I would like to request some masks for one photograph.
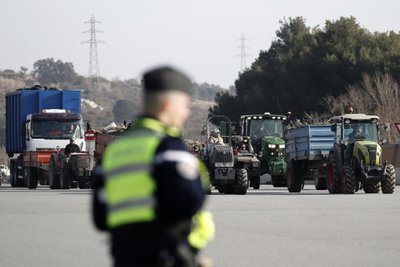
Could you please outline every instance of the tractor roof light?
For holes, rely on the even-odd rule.
[[[269,112],[265,112],[264,115],[271,115],[271,113]]]
[[[271,118],[275,120],[277,118],[274,116]]]

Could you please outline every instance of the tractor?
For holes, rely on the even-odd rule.
[[[331,129],[335,135],[333,148],[329,153],[327,163],[327,186],[330,193],[338,193],[353,194],[361,188],[367,193],[379,193],[381,188],[383,194],[390,194],[394,192],[396,179],[394,166],[383,160],[382,155],[382,148],[379,141],[379,117],[374,115],[358,114],[349,114],[334,117],[329,120],[331,124]],[[390,130],[389,124],[385,124],[385,129]]]
[[[250,185],[257,190],[260,185],[260,163],[252,151],[250,140],[248,137],[236,136],[232,136],[232,124],[229,118],[223,115],[214,115],[209,118],[206,124],[203,128],[202,135],[204,135],[208,138],[210,134],[211,121],[219,120],[224,132],[222,136],[224,144],[212,143],[206,140],[200,156],[205,162],[210,175],[211,184],[221,193],[230,194],[246,194]],[[238,145],[245,145],[246,149],[239,150]]]
[[[242,115],[239,122],[242,136],[249,136],[251,139],[252,145],[257,156],[261,163],[261,174],[271,174],[271,182],[274,187],[282,187],[286,186],[286,177],[287,165],[285,161],[285,141],[283,140],[284,122],[286,120],[286,116],[282,115],[272,115],[268,112],[262,114]]]

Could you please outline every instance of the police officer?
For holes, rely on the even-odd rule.
[[[199,171],[199,161],[186,148],[179,136],[179,131],[189,115],[189,100],[188,91],[192,84],[186,75],[170,67],[162,67],[150,71],[144,74],[144,105],[143,114],[127,132],[124,136],[108,146],[99,165],[95,169],[95,185],[93,208],[94,220],[98,229],[110,231],[112,246],[111,250],[115,266],[195,266],[195,251],[203,247],[205,242],[201,237],[201,232],[193,233],[192,226],[202,214],[200,210],[205,198]],[[210,236],[213,226],[209,218],[195,227]]]

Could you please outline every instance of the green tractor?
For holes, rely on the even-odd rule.
[[[379,143],[379,117],[374,115],[356,114],[344,114],[346,115],[336,116],[330,119],[331,129],[335,134],[335,139],[333,149],[329,154],[327,164],[327,186],[330,193],[338,193],[353,194],[361,188],[367,193],[379,193],[380,189],[386,194],[390,194],[394,192],[396,179],[394,166],[382,160],[382,149]],[[384,128],[389,131],[389,126],[387,123]]]
[[[272,115],[268,112],[262,114],[242,115],[239,122],[242,136],[249,136],[251,139],[252,145],[261,163],[261,174],[271,174],[271,182],[274,187],[282,187],[286,186],[286,179],[287,165],[284,159],[285,157],[285,141],[283,140],[284,122],[287,118],[283,115]]]

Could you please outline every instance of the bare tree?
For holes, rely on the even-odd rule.
[[[349,106],[353,107],[355,112],[359,113],[374,114],[379,116],[381,122],[389,123],[392,124],[400,121],[400,106],[398,102],[400,99],[400,95],[399,84],[389,74],[376,74],[372,77],[368,75],[363,75],[363,82],[359,85],[349,86],[345,94],[335,98],[336,97],[329,96],[324,99],[332,116],[333,115],[344,114]],[[394,142],[396,139],[396,131],[393,127],[390,132],[385,134],[385,136],[389,142]]]

